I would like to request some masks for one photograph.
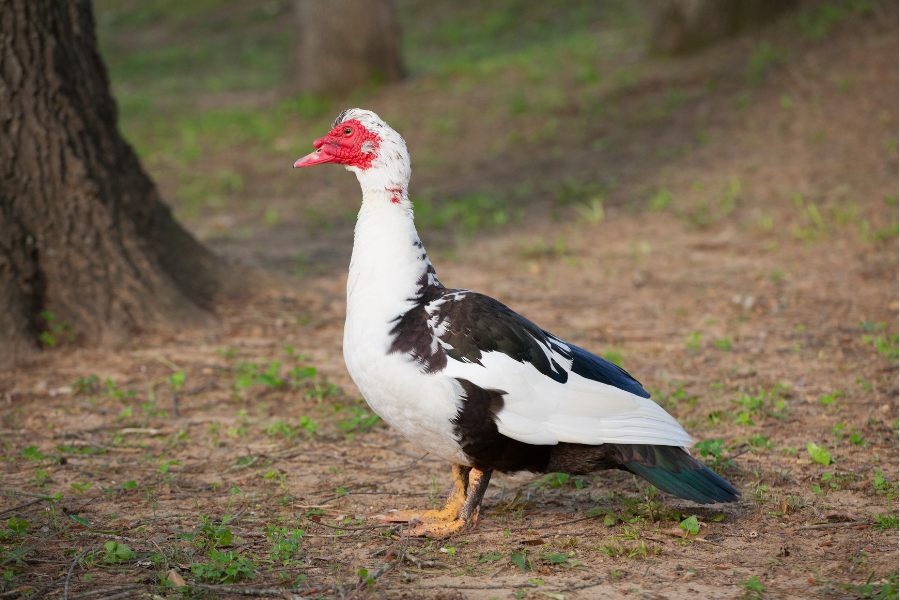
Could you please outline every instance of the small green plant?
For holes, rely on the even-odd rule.
[[[104,562],[111,563],[116,563],[131,560],[134,556],[133,551],[126,545],[113,541],[109,541],[104,544],[104,553],[102,559]]]
[[[234,583],[243,579],[251,579],[255,577],[251,561],[245,556],[240,556],[237,551],[226,551],[213,548],[208,553],[209,562],[204,564],[191,564],[191,572],[197,577],[202,580],[213,583],[227,584]]]
[[[844,584],[837,584],[842,588],[856,597],[874,600],[894,600],[898,598],[898,592],[900,592],[900,579],[896,573],[889,574],[883,581],[885,583],[871,583],[874,576],[874,572],[872,572],[865,583],[860,585]]]
[[[124,401],[137,395],[136,390],[131,390],[125,391],[119,390],[110,377],[105,380],[108,389],[103,393],[118,399]]]
[[[179,389],[183,386],[186,376],[185,372],[179,371],[174,373],[165,380],[170,384],[173,393],[177,393]]]
[[[92,373],[86,377],[80,378],[72,383],[72,388],[74,393],[80,393],[87,394],[95,391],[98,383],[99,383],[99,379],[97,375]]]
[[[161,455],[157,461],[158,465],[157,472],[162,475],[167,474],[172,466],[180,466],[181,464],[178,460],[173,460],[163,461],[165,455]]]
[[[833,462],[831,454],[823,447],[811,442],[806,444],[807,451],[812,458],[812,459],[821,464],[827,466]]]
[[[724,351],[730,351],[732,347],[732,340],[731,336],[726,336],[725,338],[714,341],[715,346]]]
[[[876,521],[874,525],[877,529],[885,530],[892,529],[898,529],[900,526],[900,516],[897,514],[892,513],[883,515],[873,514],[872,516]]]
[[[10,517],[7,521],[7,526],[12,533],[17,536],[23,535],[27,530],[29,523],[27,520],[16,518],[18,517]]]
[[[695,448],[706,461],[707,465],[719,474],[723,469],[735,466],[734,462],[724,457],[724,443],[722,438],[710,439],[696,443]]]
[[[95,484],[91,482],[85,483],[70,483],[71,487],[76,494],[83,494],[87,490],[93,488]]]
[[[493,562],[501,559],[503,555],[499,553],[491,551],[483,555],[479,556],[478,561],[479,563],[488,562]]]
[[[743,592],[740,600],[756,600],[764,597],[765,591],[762,585],[759,581],[757,577],[754,576],[744,581],[738,582],[738,585],[742,588]]]
[[[526,553],[522,552],[523,553],[515,553],[510,556],[510,560],[521,572],[525,572],[532,569],[532,565],[531,560],[527,557]]]
[[[868,332],[861,337],[864,344],[871,344],[882,357],[895,363],[900,355],[900,350],[898,350],[898,342],[900,342],[900,337],[898,334],[882,335],[871,335],[880,330],[885,330],[885,322],[874,323],[860,322],[860,326]]]
[[[756,85],[760,85],[765,78],[775,65],[781,62],[788,56],[785,50],[773,47],[768,41],[762,41],[756,49],[751,55],[748,61],[748,74],[751,81]]]
[[[55,314],[47,311],[40,311],[39,315],[46,323],[47,329],[38,335],[38,340],[47,346],[54,347],[62,336],[69,342],[73,342],[75,338],[72,326],[69,322],[64,321],[57,323],[55,322],[57,318]]]
[[[689,534],[696,535],[699,531],[699,524],[696,516],[692,515],[680,522],[679,524],[679,528],[685,531]]]
[[[698,332],[695,332],[686,338],[685,342],[685,346],[688,350],[695,351],[699,350],[702,334]]]
[[[824,405],[830,405],[835,403],[839,397],[843,396],[843,392],[835,390],[829,394],[820,398],[820,402]]]
[[[278,387],[283,385],[283,380],[278,377],[279,372],[281,367],[281,363],[277,361],[259,364],[251,362],[240,363],[234,368],[237,375],[235,386],[238,390],[249,387],[254,384],[261,384],[268,387]]]
[[[786,408],[786,402],[778,398],[788,391],[790,387],[778,384],[768,391],[759,387],[757,394],[753,396],[742,394],[731,402],[740,408],[734,423],[750,426],[757,425],[752,419],[753,415],[765,417],[785,418]]]
[[[302,544],[305,534],[305,530],[286,527],[280,528],[270,523],[266,535],[272,539],[273,545],[270,557],[273,562],[285,566],[298,562],[302,552]]]
[[[673,197],[670,191],[664,188],[660,188],[649,200],[649,206],[652,212],[660,212],[666,209],[671,204]]]
[[[884,476],[883,471],[876,470],[872,481],[872,485],[878,493],[890,499],[898,499],[898,482],[889,482]]]
[[[602,198],[596,197],[587,202],[578,202],[574,205],[577,212],[589,223],[593,224],[603,221],[605,217],[605,213]]]
[[[380,420],[379,416],[361,407],[355,406],[350,406],[334,405],[335,412],[339,412],[343,410],[351,413],[351,415],[337,423],[338,427],[347,433],[354,432],[362,433],[368,430]]]

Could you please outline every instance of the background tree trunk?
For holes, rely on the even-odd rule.
[[[132,331],[181,319],[201,324],[212,320],[208,310],[215,295],[237,293],[239,283],[232,271],[176,223],[116,126],[117,112],[103,63],[98,53],[90,1],[38,2],[31,0],[0,1],[0,365],[5,365],[38,349],[38,335],[49,328],[42,310],[56,314],[55,324],[70,322],[73,333],[86,342],[120,341]]]
[[[291,80],[288,85],[292,93],[307,92],[315,93],[346,92],[373,81],[390,82],[399,81],[403,76],[399,48],[400,35],[391,0],[294,0],[294,13],[296,21],[297,36],[291,61]]]
[[[698,48],[715,40],[732,35],[746,28],[760,24],[771,19],[796,5],[796,0],[663,0],[659,5],[655,17],[654,30],[651,45],[654,50],[667,54],[683,52]]]

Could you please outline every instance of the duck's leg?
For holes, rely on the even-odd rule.
[[[440,510],[416,510],[396,511],[374,516],[389,522],[398,522],[449,521],[457,518],[464,504],[466,497],[470,467],[458,465],[452,465],[452,485],[445,505]]]
[[[409,535],[437,539],[443,539],[469,530],[477,525],[481,502],[490,481],[492,470],[481,471],[472,467],[468,474],[468,483],[466,496],[458,515],[445,519],[438,520],[424,519],[422,523],[415,525]]]

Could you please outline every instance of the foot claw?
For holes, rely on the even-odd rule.
[[[468,521],[459,518],[448,521],[427,521],[412,528],[409,535],[415,537],[425,537],[431,539],[446,539],[452,536],[468,531],[477,525],[477,519],[471,519]]]

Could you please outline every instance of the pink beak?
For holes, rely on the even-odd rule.
[[[314,145],[317,149],[311,153],[297,160],[294,164],[294,168],[306,167],[321,164],[332,162],[337,158],[329,153],[326,144],[324,144],[322,139],[314,141]]]

